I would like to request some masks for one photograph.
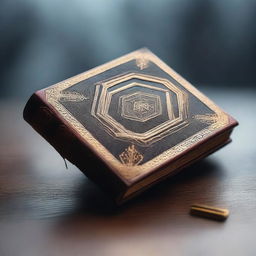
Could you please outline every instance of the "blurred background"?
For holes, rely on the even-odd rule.
[[[256,0],[71,0],[0,0],[0,256],[35,256],[108,255],[112,256],[171,255],[207,256],[226,255],[256,255],[255,231],[256,227],[256,150],[255,137],[256,117]],[[240,125],[233,131],[231,144],[176,176],[161,183],[122,208],[115,208],[105,194],[69,162],[67,171],[62,157],[22,119],[22,113],[25,103],[34,91],[44,88],[142,47],[147,47],[239,121]],[[195,202],[229,209],[231,214],[226,223],[219,223],[189,216],[189,208]]]
[[[0,98],[28,98],[35,90],[43,88],[137,49],[143,47],[147,47],[188,80],[198,87],[203,86],[223,86],[232,88],[237,87],[253,87],[256,83],[256,0],[227,0],[223,1],[205,0],[160,0],[156,1],[146,0],[96,0],[92,1],[80,0],[66,1],[54,0],[1,0],[0,7],[0,79],[1,83]]]

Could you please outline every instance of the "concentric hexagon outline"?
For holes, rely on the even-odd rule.
[[[146,88],[160,91],[165,92],[166,96],[166,103],[168,107],[167,108],[168,115],[170,119],[173,119],[174,117],[173,109],[171,104],[170,101],[170,91],[162,88],[160,88],[146,84],[136,82],[132,82],[120,88],[114,90],[110,92],[107,92],[107,103],[109,102],[110,103],[112,95],[123,90],[125,90],[131,88],[135,86],[144,87]],[[103,113],[107,115],[108,115],[109,105],[110,104],[107,104],[108,106],[107,111]]]
[[[157,129],[162,126],[162,128],[165,128],[167,124],[168,125],[174,124],[175,121],[178,122],[182,120],[179,118],[172,120],[174,116],[171,103],[169,99],[169,91],[164,89],[152,86],[145,84],[140,84],[136,82],[134,82],[127,85],[107,93],[107,97],[106,101],[108,101],[106,105],[109,107],[109,103],[111,102],[111,98],[113,94],[120,91],[125,90],[136,85],[136,86],[140,85],[140,86],[156,90],[158,90],[166,92],[166,98],[169,120],[147,131],[148,135],[145,133],[137,133],[133,132],[133,134],[137,136],[139,138],[145,139],[149,135],[151,135],[151,131],[153,133],[155,129]],[[102,110],[105,112],[101,113],[98,109],[97,113],[101,118],[107,122],[108,122],[110,119],[114,128],[115,126],[117,130],[119,130],[123,131],[127,130],[124,126],[119,123],[111,116],[108,113],[109,108],[106,108]],[[120,132],[118,136],[123,136]]]
[[[91,114],[104,125],[108,133],[117,138],[125,140],[131,140],[136,142],[141,145],[148,145],[159,140],[168,135],[175,132],[188,125],[187,117],[188,105],[188,98],[186,93],[173,85],[170,81],[166,79],[153,76],[146,75],[144,74],[131,73],[118,77],[116,77],[108,81],[104,81],[96,86],[94,99],[92,105]],[[138,82],[133,82],[109,92],[108,93],[107,89],[123,82],[128,81],[132,79],[138,79],[144,81],[159,83],[163,85],[170,90],[167,90],[146,84],[141,84],[141,86],[148,87],[152,89],[156,89],[165,91],[169,92],[170,91],[176,94],[179,111],[179,117],[172,120],[165,121],[165,122],[160,124],[144,133],[139,133],[133,132],[127,129],[121,124],[108,114],[109,107],[111,100],[112,95],[118,92],[129,88],[139,84]],[[102,88],[100,95],[99,94],[100,85]]]
[[[99,112],[102,110],[98,108],[97,112],[96,114],[102,118],[105,122],[109,122],[110,119],[113,122],[112,125],[114,127],[118,130],[126,130],[126,128],[124,127],[113,118],[107,113],[108,109],[103,109],[104,111],[103,113]],[[162,128],[166,128],[167,125],[175,124],[173,123],[176,122],[181,121],[181,118],[177,118],[174,120],[169,120],[149,130],[147,133],[151,135],[151,131],[154,132],[153,130],[162,126]],[[137,135],[136,136],[141,138],[144,139],[148,136],[143,134],[146,134],[144,133],[133,133]],[[135,85],[131,84],[128,84],[127,87],[122,87],[123,89],[124,90]],[[116,132],[112,130],[113,134],[114,133]],[[121,132],[120,134],[119,132],[120,136],[122,136]],[[111,97],[110,99],[109,97],[109,103],[110,101]],[[157,88],[155,89],[159,89],[161,88]],[[108,119],[104,118],[107,117]],[[94,113],[91,114],[94,115]],[[95,116],[96,118],[98,117],[96,116]],[[118,134],[115,135],[118,136]],[[113,92],[114,94],[114,91]]]

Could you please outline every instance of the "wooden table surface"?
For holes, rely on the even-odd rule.
[[[256,255],[256,148],[255,144],[256,120],[256,91],[232,91],[224,90],[218,91],[205,88],[204,92],[224,109],[238,119],[240,124],[233,133],[233,142],[216,153],[188,168],[178,175],[163,182],[142,195],[119,208],[75,167],[68,163],[68,170],[65,169],[64,161],[53,148],[22,120],[22,111],[24,103],[16,101],[0,101],[0,120],[1,147],[0,154],[0,256],[50,256],[109,255],[113,256],[172,255]],[[232,212],[226,222],[220,222],[189,216],[189,208],[192,203],[203,203],[227,208]]]

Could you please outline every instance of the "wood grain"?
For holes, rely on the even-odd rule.
[[[255,99],[256,91],[220,91],[202,90],[211,98],[239,121],[240,125],[233,133],[233,142],[213,155],[188,168],[178,175],[163,182],[137,198],[120,207],[116,207],[112,201],[70,163],[66,171],[63,160],[52,147],[34,132],[22,119],[23,103],[15,101],[1,101],[0,106],[0,132],[1,136],[0,165],[0,256],[86,255],[224,255],[255,255],[256,249],[254,234],[256,229],[256,211],[255,132],[256,123],[255,114],[256,104]],[[194,203],[201,203],[230,209],[230,216],[226,222],[221,223],[194,217],[189,215],[189,206]]]

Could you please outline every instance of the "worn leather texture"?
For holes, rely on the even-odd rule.
[[[199,92],[186,81],[162,62],[148,50],[143,49],[82,74],[35,93],[31,98],[24,111],[24,118],[47,140],[52,144],[63,157],[69,160],[96,182],[112,191],[119,198],[125,190],[134,184],[170,165],[173,161],[180,168],[212,152],[227,143],[229,137],[219,143],[214,142],[214,146],[209,147],[209,152],[201,152],[179,164],[177,159],[183,157],[190,151],[200,151],[200,145],[206,145],[208,140],[212,143],[214,138],[225,132],[229,134],[237,122],[206,97]],[[149,187],[151,182],[156,183],[158,178],[155,178],[144,186]],[[159,180],[170,174],[166,172]]]

